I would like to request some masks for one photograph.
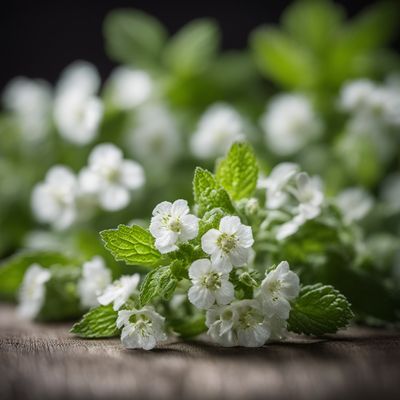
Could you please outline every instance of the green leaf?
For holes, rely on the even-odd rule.
[[[196,74],[203,71],[209,66],[217,51],[220,39],[219,30],[217,25],[214,21],[207,19],[199,19],[191,22],[186,25],[176,34],[171,39],[166,46],[164,54],[164,58],[166,65],[179,74],[186,75]]]
[[[199,335],[207,330],[205,323],[205,316],[202,314],[197,314],[197,315],[183,319],[175,320],[170,321],[172,328],[177,334],[183,338],[192,338]]]
[[[21,284],[26,271],[32,264],[36,263],[45,268],[48,268],[54,265],[68,265],[72,263],[71,259],[63,254],[58,252],[42,251],[35,251],[31,250],[29,251],[25,251],[18,253],[2,262],[0,266],[0,300],[12,301],[16,300],[18,290]]]
[[[199,207],[198,212],[199,216],[203,216],[206,212],[216,208],[220,208],[229,213],[235,212],[228,193],[217,182],[214,177],[210,172],[199,167],[196,167],[193,183],[193,188],[195,201]]]
[[[273,28],[267,28],[263,27],[255,30],[250,37],[250,45],[260,72],[277,83],[289,89],[308,88],[316,85],[319,79],[319,71],[314,58],[310,51],[302,46],[287,35]]]
[[[160,53],[166,41],[167,35],[165,29],[159,21],[153,17],[141,11],[130,9],[119,9],[113,11],[106,16],[103,27],[106,44],[106,49],[108,54],[113,60],[124,63],[142,67],[157,67],[160,63]]]
[[[200,238],[207,232],[211,229],[218,229],[220,221],[227,214],[220,208],[215,208],[205,213],[202,218],[199,222],[199,230],[198,237]]]
[[[147,274],[140,288],[139,299],[142,306],[148,304],[152,299],[156,297],[160,297],[167,300],[172,296],[176,287],[177,280],[174,275],[169,266],[163,266],[153,270]]]
[[[287,8],[282,18],[282,23],[286,30],[302,44],[307,46],[318,53],[330,52],[330,45],[345,16],[343,8],[329,0],[303,0],[297,1]]]
[[[81,320],[78,323],[74,324],[70,332],[84,338],[101,338],[114,337],[119,335],[119,331],[115,324],[118,316],[118,312],[113,310],[112,305],[107,306],[100,306],[91,310],[83,316]]]
[[[99,233],[105,244],[105,248],[109,250],[117,261],[123,261],[130,265],[155,266],[159,264],[161,257],[161,253],[154,247],[154,239],[150,233],[150,232],[139,226],[135,225],[133,226],[119,225],[117,229],[106,230]]]
[[[258,176],[258,167],[256,158],[253,149],[249,144],[243,143],[234,143],[225,159],[219,162],[216,173],[216,179],[227,191],[233,200],[238,200],[249,197],[254,191],[256,187]]]
[[[318,283],[314,285],[305,286],[301,289],[299,297],[293,303],[288,322],[288,329],[295,333],[318,336],[330,333],[334,333],[341,328],[346,327],[354,316],[350,304],[344,295],[331,286]]]

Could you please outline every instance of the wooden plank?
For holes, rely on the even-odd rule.
[[[293,338],[284,343],[268,345],[258,349],[223,348],[201,340],[184,343],[173,339],[149,352],[123,349],[118,340],[81,340],[67,333],[71,324],[41,325],[18,320],[12,306],[0,305],[0,399],[123,399],[257,399],[377,399],[399,399],[400,361],[400,337],[399,332],[354,328],[325,340]]]

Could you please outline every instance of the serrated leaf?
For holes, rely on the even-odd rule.
[[[147,274],[140,288],[139,299],[142,306],[148,304],[152,299],[156,297],[160,297],[167,300],[171,297],[176,287],[177,281],[174,275],[169,266],[163,266],[153,270]]]
[[[101,338],[114,337],[119,335],[119,330],[116,326],[116,321],[118,316],[118,312],[113,310],[112,304],[107,306],[100,306],[91,310],[83,316],[81,320],[78,323],[74,324],[70,332],[84,338]]]
[[[31,250],[29,251],[25,251],[18,253],[2,262],[0,266],[0,300],[12,301],[16,300],[17,292],[21,284],[26,271],[32,264],[36,263],[45,268],[49,268],[54,265],[69,265],[74,262],[68,257],[61,253],[57,252]]]
[[[249,197],[254,191],[256,187],[258,176],[258,167],[255,155],[250,145],[245,143],[234,143],[225,159],[221,160],[217,166],[216,179],[229,194],[232,199],[237,200]]]
[[[318,336],[330,333],[335,333],[341,328],[346,327],[354,316],[350,304],[344,295],[330,285],[319,284],[304,286],[301,290],[299,296],[293,303],[288,322],[288,329],[293,332],[302,334]]]
[[[203,216],[206,212],[215,208],[219,208],[229,213],[233,213],[234,209],[228,193],[217,182],[213,174],[208,171],[201,168],[197,167],[195,171],[193,182],[193,189],[195,201],[199,207],[198,212],[199,216]]]
[[[161,256],[160,252],[154,247],[154,239],[150,233],[150,232],[139,226],[135,225],[133,226],[119,225],[117,229],[107,230],[100,232],[101,237],[105,244],[105,248],[109,250],[117,261],[123,261],[130,265],[155,266],[160,262]]]
[[[105,19],[103,28],[106,44],[106,49],[108,54],[113,60],[127,64],[143,67],[157,67],[160,63],[160,57],[161,51],[166,41],[167,35],[166,30],[157,19],[141,11],[132,9],[118,9],[109,13]]]
[[[205,213],[202,218],[199,222],[199,230],[198,237],[201,238],[208,230],[213,229],[217,229],[219,226],[220,220],[227,214],[220,208],[215,208]]]
[[[213,20],[205,19],[198,19],[188,23],[172,37],[165,48],[164,54],[164,58],[166,65],[179,74],[186,75],[192,75],[203,71],[212,61],[218,49],[220,38],[218,26]]]

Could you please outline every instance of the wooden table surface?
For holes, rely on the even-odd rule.
[[[118,340],[81,340],[67,333],[71,324],[43,325],[17,320],[13,306],[0,305],[0,399],[112,399],[245,399],[355,399],[400,399],[400,332],[353,328],[324,340],[293,338],[284,343],[268,345],[257,349],[233,348],[223,348],[201,340],[184,343],[173,339],[150,352],[124,349]]]

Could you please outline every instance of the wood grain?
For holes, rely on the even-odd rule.
[[[399,332],[354,328],[325,340],[293,338],[284,343],[268,345],[258,349],[225,349],[202,340],[185,343],[172,339],[151,352],[124,350],[118,340],[81,340],[67,333],[71,324],[41,325],[18,320],[12,306],[0,305],[0,399],[108,399],[230,399],[333,399],[400,399],[400,337]]]

